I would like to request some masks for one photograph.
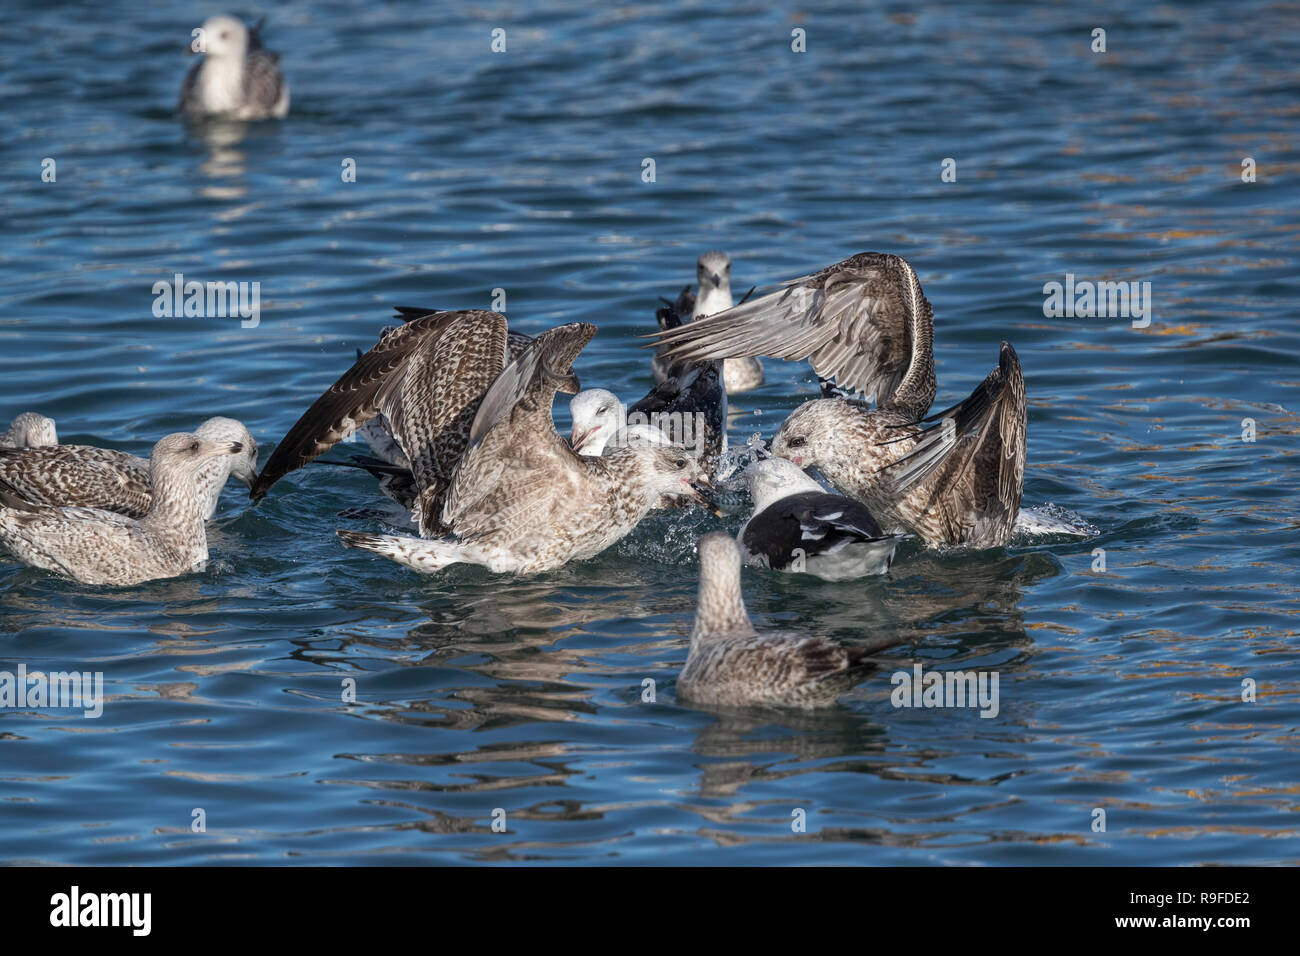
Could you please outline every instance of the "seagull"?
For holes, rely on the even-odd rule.
[[[570,401],[575,451],[588,442],[601,441],[600,448],[619,428],[629,425],[634,428],[644,426],[661,431],[671,440],[690,448],[705,462],[713,463],[727,448],[726,423],[727,397],[721,382],[719,362],[679,363],[674,367],[674,374],[654,387],[648,394],[625,411],[619,399],[609,391],[602,389],[586,389]]]
[[[236,17],[221,15],[206,20],[188,52],[204,54],[203,58],[187,72],[179,98],[178,110],[191,118],[220,115],[239,120],[283,119],[288,114],[290,97],[288,85],[279,67],[279,55],[263,48],[258,33],[261,23],[250,30]]]
[[[743,475],[754,502],[754,513],[741,528],[737,538],[745,564],[785,571],[802,571],[832,582],[885,573],[890,567],[899,535],[885,534],[865,506],[846,496],[829,493],[791,461],[774,457],[748,465]]]
[[[345,546],[371,551],[421,572],[432,573],[454,563],[474,563],[497,573],[530,574],[554,569],[570,561],[593,557],[626,535],[667,494],[701,495],[695,485],[705,477],[695,457],[678,445],[636,440],[598,456],[578,456],[558,434],[550,414],[556,391],[578,391],[571,364],[596,332],[591,324],[575,323],[548,330],[499,374],[477,409],[466,450],[448,487],[440,521],[453,537],[434,539],[336,531]]]
[[[153,497],[150,461],[118,450],[92,446],[56,445],[18,449],[0,449],[0,479],[12,493],[33,504],[101,509],[140,519],[149,512]],[[222,488],[230,477],[250,486],[256,473],[257,443],[240,421],[218,416],[205,421],[195,432],[198,438],[211,443],[237,443],[241,447],[238,454],[213,458],[197,469],[196,480],[204,521],[214,517]]]
[[[183,574],[203,564],[208,556],[202,501],[197,479],[198,470],[216,457],[241,454],[241,443],[208,441],[195,434],[177,433],[164,437],[154,446],[149,465],[153,498],[146,514],[138,519],[102,509],[32,504],[0,480],[0,543],[24,564],[58,573],[85,584],[129,585]]]
[[[839,696],[862,680],[876,666],[867,655],[898,642],[895,638],[868,646],[846,647],[818,637],[787,632],[757,633],[748,618],[741,593],[741,554],[736,542],[723,532],[705,534],[699,541],[700,573],[698,604],[688,657],[676,685],[679,697],[689,703],[735,707],[761,705],[812,708],[831,706]]]
[[[1008,542],[1021,502],[1026,444],[1026,409],[1023,377],[1017,355],[1008,342],[1001,343],[999,364],[965,400],[936,415],[926,417],[935,394],[932,309],[911,266],[900,256],[863,252],[719,315],[659,335],[668,357],[702,361],[736,355],[761,355],[810,361],[817,375],[876,398],[874,410],[865,402],[833,398],[808,402],[787,418],[773,441],[772,453],[803,468],[816,467],[837,490],[862,502],[888,529],[915,532],[928,546],[994,547]]]
[[[701,255],[697,261],[697,294],[692,294],[690,287],[685,287],[674,303],[663,300],[665,306],[656,311],[656,318],[661,330],[666,331],[696,320],[731,309],[734,303],[730,287],[731,259],[725,252],[711,251]],[[764,384],[764,374],[760,362],[754,357],[727,358],[723,363],[722,375],[726,392],[731,395],[752,390]],[[675,363],[665,358],[661,352],[651,361],[656,381],[660,383],[673,376],[672,368]]]
[[[0,448],[21,448],[40,447],[58,444],[57,432],[54,420],[34,412],[23,412],[14,419],[9,428],[0,438]]]
[[[277,447],[249,492],[252,499],[260,499],[281,477],[311,461],[382,413],[410,467],[411,486],[404,489],[422,537],[438,537],[448,532],[441,520],[444,500],[452,475],[469,443],[471,426],[483,397],[502,371],[534,341],[531,337],[508,330],[506,316],[490,311],[433,311],[401,307],[397,311],[404,324],[384,328],[377,343],[304,412]]]

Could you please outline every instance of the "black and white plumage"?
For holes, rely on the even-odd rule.
[[[243,447],[237,442],[211,442],[189,433],[174,433],[155,444],[148,467],[153,496],[147,513],[139,519],[100,509],[32,504],[0,480],[0,544],[22,563],[68,576],[85,584],[129,585],[183,574],[203,564],[209,558],[197,471],[216,457],[238,455]]]
[[[382,413],[408,463],[417,492],[414,504],[420,535],[433,538],[447,531],[441,520],[442,506],[454,471],[470,442],[470,430],[483,397],[508,364],[534,340],[508,329],[505,315],[479,310],[440,312],[398,308],[405,324],[384,328],[378,342],[305,411],[276,448],[249,493],[259,499],[283,476],[311,461]]]
[[[58,445],[57,429],[54,420],[35,412],[24,412],[16,416],[6,432],[0,436],[0,448],[25,448]]]
[[[282,119],[288,114],[290,99],[289,88],[279,65],[279,55],[264,48],[258,35],[259,25],[251,29],[234,16],[209,17],[191,45],[190,52],[203,54],[203,58],[187,72],[179,98],[178,111],[193,119],[209,116],[222,116],[239,120]]]
[[[556,432],[551,415],[552,399],[558,390],[576,391],[578,383],[571,364],[596,331],[592,325],[576,323],[545,331],[525,352],[502,371],[479,405],[466,449],[453,475],[440,518],[452,536],[437,540],[337,531],[345,546],[371,551],[422,572],[433,573],[453,563],[475,563],[499,573],[529,574],[554,569],[571,560],[591,558],[627,534],[667,494],[698,494],[693,484],[704,476],[697,461],[681,446],[651,442],[631,442],[599,456],[578,456]]]
[[[862,680],[876,665],[867,656],[897,641],[885,640],[868,647],[846,647],[818,637],[788,632],[758,633],[751,624],[741,594],[741,554],[736,542],[724,533],[710,533],[699,540],[700,578],[697,610],[688,657],[676,684],[678,696],[688,703],[730,707],[763,705],[811,708],[831,706],[840,695]]]
[[[134,518],[143,518],[152,505],[151,461],[114,449],[93,446],[57,444],[19,449],[0,449],[0,477],[10,492],[33,504],[101,509]],[[241,451],[235,456],[216,456],[199,467],[195,477],[204,521],[215,515],[222,489],[231,477],[250,486],[256,473],[258,446],[246,427],[237,420],[218,416],[204,421],[194,433],[202,440],[218,443],[239,443]]]
[[[884,533],[865,505],[843,495],[829,493],[793,463],[785,459],[775,458],[752,463],[743,474],[754,502],[754,512],[736,535],[745,563],[784,571],[805,572],[833,582],[887,572],[900,536]]]

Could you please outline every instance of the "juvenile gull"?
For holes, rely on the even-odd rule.
[[[149,462],[153,499],[147,513],[140,520],[106,510],[77,507],[60,507],[29,503],[0,480],[0,544],[26,565],[60,573],[86,584],[129,585],[185,573],[206,562],[208,555],[197,472],[206,463],[219,456],[237,455],[243,450],[239,442],[210,442],[190,433],[174,433],[157,442]]]
[[[670,358],[706,359],[738,354],[760,354],[796,360],[808,358],[819,376],[878,399],[877,407],[837,398],[812,401],[793,412],[773,440],[773,453],[806,468],[814,466],[840,491],[862,501],[886,527],[915,531],[928,545],[996,546],[1006,542],[1014,525],[1021,497],[1025,452],[1025,399],[1023,377],[1014,349],[1003,341],[998,366],[962,403],[926,419],[935,391],[932,310],[910,265],[899,256],[863,252],[812,275],[786,282],[784,289],[737,306],[725,314],[662,334]]]
[[[697,294],[692,294],[689,286],[685,287],[674,303],[663,300],[665,306],[656,312],[656,318],[662,332],[731,309],[734,303],[730,285],[731,260],[725,252],[711,251],[701,255],[697,261]],[[764,383],[763,368],[757,358],[746,356],[726,359],[723,363],[722,376],[726,393],[733,394],[753,390]],[[662,382],[673,376],[672,367],[675,363],[659,352],[652,362],[656,382]]]
[[[0,478],[12,493],[33,504],[101,509],[136,518],[144,518],[152,503],[151,462],[115,449],[78,445],[54,445],[16,450],[0,449]],[[217,416],[202,423],[194,434],[210,443],[239,443],[240,453],[207,460],[195,473],[203,520],[210,520],[215,514],[222,489],[230,477],[251,485],[256,471],[257,444],[241,421]]]
[[[579,456],[559,437],[550,414],[555,393],[561,389],[578,391],[571,364],[596,331],[593,325],[576,323],[549,330],[498,376],[475,415],[468,448],[454,473],[440,519],[454,536],[438,540],[338,531],[344,545],[371,551],[423,572],[432,573],[454,563],[476,563],[499,573],[529,574],[554,569],[570,561],[593,557],[626,535],[665,494],[698,494],[692,484],[703,476],[696,460],[681,446],[634,440],[601,456]]]
[[[899,535],[885,534],[866,507],[849,497],[826,492],[819,484],[788,459],[774,458],[752,463],[743,474],[754,502],[754,513],[741,528],[737,538],[745,564],[787,571],[805,572],[832,582],[885,573],[890,567]]]
[[[410,467],[412,485],[409,495],[421,536],[434,537],[447,533],[441,520],[444,498],[455,469],[470,441],[470,429],[485,393],[507,365],[534,340],[508,329],[505,315],[481,310],[441,312],[401,308],[397,309],[405,324],[384,328],[377,343],[308,408],[279,443],[249,493],[258,500],[283,476],[316,458],[382,413]]]
[[[52,419],[34,412],[23,412],[14,419],[9,428],[0,438],[0,448],[27,448],[54,445],[58,443],[56,424]]]
[[[888,639],[868,647],[847,647],[816,637],[787,632],[757,633],[749,620],[741,593],[741,554],[735,542],[725,532],[704,535],[699,541],[700,571],[698,605],[688,657],[676,685],[679,698],[692,703],[726,706],[771,705],[807,708],[826,707],[865,677],[876,666],[867,656],[897,641]]]
[[[238,18],[223,15],[209,18],[202,27],[200,50],[190,46],[188,51],[202,53],[204,57],[188,71],[181,90],[178,110],[192,119],[215,114],[240,120],[283,119],[289,110],[289,89],[279,66],[279,55],[264,48],[258,35],[259,26],[249,29]]]

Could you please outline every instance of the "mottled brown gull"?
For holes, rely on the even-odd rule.
[[[551,408],[557,390],[578,391],[578,381],[571,371],[572,362],[595,333],[593,325],[576,323],[549,330],[500,374],[477,410],[467,448],[448,490],[441,520],[454,537],[435,540],[344,531],[337,532],[345,545],[377,553],[422,572],[432,573],[454,563],[477,563],[499,573],[531,574],[556,568],[569,561],[593,557],[626,535],[667,494],[697,494],[692,484],[704,476],[696,459],[680,446],[633,440],[599,457],[580,457],[565,443],[554,427]]]
[[[876,666],[867,656],[898,641],[889,639],[867,646],[843,646],[821,638],[789,632],[757,633],[748,617],[741,592],[741,555],[736,542],[725,533],[706,534],[699,540],[700,576],[697,611],[687,660],[676,684],[678,696],[689,703],[726,706],[772,705],[805,708],[826,707],[865,677]]]
[[[0,448],[24,448],[54,445],[58,443],[56,424],[52,419],[34,412],[24,412],[15,417],[8,430],[0,438]]]
[[[818,375],[876,399],[877,407],[838,398],[817,400],[800,407],[783,424],[773,442],[772,454],[818,470],[840,491],[863,502],[887,529],[912,531],[929,545],[996,546],[1009,540],[1020,506],[1026,447],[1024,376],[1013,348],[1003,341],[998,366],[963,402],[927,419],[936,388],[933,348],[933,312],[913,268],[900,256],[863,252],[814,274],[784,283],[785,289],[748,301],[720,315],[662,334],[668,357],[699,359],[758,354],[795,360],[809,359]]]
[[[431,537],[446,533],[441,518],[445,496],[455,468],[469,443],[471,426],[484,395],[506,366],[532,342],[532,338],[509,330],[504,314],[479,310],[440,312],[401,308],[397,310],[405,324],[384,328],[377,343],[363,355],[303,413],[276,448],[250,490],[251,498],[261,498],[280,478],[311,461],[382,414],[409,464],[414,487],[408,490],[421,536]]]
[[[201,496],[196,478],[199,469],[215,457],[237,455],[243,450],[239,442],[210,442],[190,433],[174,433],[157,442],[150,460],[150,477],[153,493],[150,509],[138,520],[111,511],[77,507],[58,507],[29,503],[0,480],[0,544],[22,563],[61,574],[87,584],[129,585],[182,574],[203,564],[208,557]]]
[[[17,450],[0,449],[0,481],[4,481],[11,492],[34,504],[102,509],[138,519],[146,515],[152,502],[151,461],[118,450],[84,445],[57,445]],[[231,477],[250,486],[256,473],[257,445],[245,426],[237,420],[218,416],[207,420],[195,430],[199,438],[209,442],[239,442],[241,453],[208,460],[195,474],[204,520],[210,520],[215,514],[222,489]]]
[[[204,54],[203,58],[187,72],[179,98],[178,111],[192,118],[214,115],[240,120],[282,119],[288,114],[290,99],[289,89],[279,66],[279,55],[264,48],[258,35],[259,25],[250,29],[236,17],[222,15],[205,20],[199,35],[189,48],[189,52]]]

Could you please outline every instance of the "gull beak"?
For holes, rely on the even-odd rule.
[[[715,286],[720,288],[723,283],[723,277],[717,274],[712,274],[711,278]]]
[[[599,426],[579,432],[576,428],[571,431],[570,440],[570,446],[575,452],[579,451],[591,436],[598,430],[600,426]]]
[[[721,517],[722,513],[715,504],[712,498],[712,485],[707,475],[701,475],[693,480],[682,479],[688,490],[688,495],[691,499],[700,504],[707,510]]]

